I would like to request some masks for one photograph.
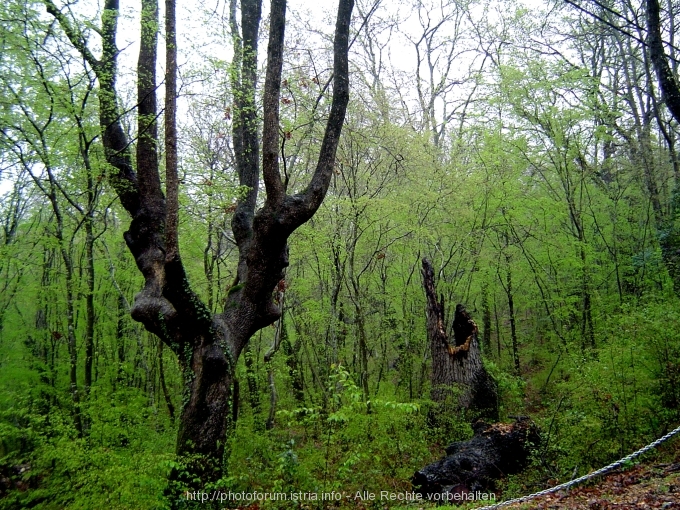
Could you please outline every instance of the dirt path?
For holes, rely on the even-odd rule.
[[[562,492],[542,497],[520,505],[513,505],[503,508],[514,509],[567,509],[607,510],[614,509],[620,510],[629,509],[680,509],[680,462],[653,466],[643,465],[621,472],[615,472],[597,480],[594,485],[574,488],[568,492]]]

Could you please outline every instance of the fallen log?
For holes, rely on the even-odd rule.
[[[425,467],[413,475],[412,482],[415,492],[421,494],[425,500],[446,502],[467,501],[464,496],[468,494],[487,493],[494,490],[496,481],[504,475],[518,473],[526,467],[532,449],[538,444],[540,439],[538,428],[528,417],[520,417],[512,424],[497,423],[489,425],[480,421],[473,426],[474,434],[470,440],[453,443],[446,448],[446,457]]]

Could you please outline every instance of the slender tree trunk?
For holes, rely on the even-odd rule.
[[[596,347],[595,336],[592,318],[592,311],[591,296],[589,282],[589,278],[586,255],[584,247],[582,245],[580,251],[582,265],[583,279],[582,283],[583,295],[582,329],[582,345],[584,350],[589,346],[594,349]]]
[[[175,419],[175,408],[174,406],[166,384],[164,371],[163,350],[164,342],[159,342],[158,356],[159,370],[159,380],[166,404],[168,408],[169,415],[172,421],[176,420]]]
[[[520,375],[520,362],[518,348],[518,343],[516,327],[516,320],[514,304],[514,293],[512,283],[512,275],[510,262],[512,258],[508,255],[506,255],[506,282],[505,289],[508,303],[510,324],[511,328],[511,334],[512,352],[515,370],[515,374]]]
[[[343,318],[342,308],[338,308],[340,292],[345,274],[345,265],[340,256],[340,245],[334,241],[332,247],[333,256],[332,285],[330,304],[330,322],[327,334],[330,347],[330,355],[329,359],[330,363],[338,363],[338,348],[339,338],[338,328],[343,328],[344,326],[341,322]]]
[[[358,334],[358,346],[359,364],[360,386],[362,390],[364,401],[368,401],[370,398],[369,392],[368,369],[368,357],[369,353],[364,318],[362,309],[358,306],[356,309],[356,318]]]
[[[261,405],[259,387],[254,365],[254,356],[250,344],[248,344],[244,350],[244,359],[246,370],[246,378],[248,389],[248,398],[254,417],[256,424],[258,424]]]
[[[281,330],[281,342],[284,353],[286,357],[286,364],[288,368],[288,373],[291,380],[291,384],[294,398],[298,406],[304,407],[305,403],[304,394],[304,386],[301,372],[297,356],[300,344],[298,339],[294,345],[292,345],[289,338],[286,323],[282,317]]]
[[[125,321],[129,311],[122,293],[119,293],[117,300],[117,318],[116,327],[117,373],[117,380],[119,383],[123,382],[123,368],[126,358],[126,349],[125,340],[127,328],[126,329]]]
[[[86,215],[85,226],[86,235],[85,244],[86,274],[86,283],[87,287],[86,298],[86,317],[85,340],[85,350],[84,391],[87,398],[93,381],[92,375],[94,344],[95,318],[94,298],[95,282],[94,247],[94,238],[92,220],[92,216],[93,212],[91,208]]]
[[[358,366],[353,369],[359,374],[359,385],[362,389],[364,401],[369,401],[368,360],[369,352],[365,327],[365,316],[362,304],[362,297],[360,277],[355,270],[355,261],[356,249],[359,238],[358,228],[359,214],[356,210],[350,225],[350,238],[347,244],[348,255],[347,274],[347,287],[349,291],[349,296],[354,305],[354,323],[356,327],[356,347],[354,350],[354,356],[358,361]]]
[[[267,352],[264,357],[264,361],[267,368],[269,388],[270,388],[270,405],[267,420],[265,424],[266,431],[273,429],[275,422],[276,407],[278,402],[278,395],[276,390],[274,368],[271,363],[273,357],[279,350],[281,346],[282,338],[283,319],[285,314],[284,302],[286,285],[285,280],[282,279],[277,286],[277,301],[281,309],[281,316],[276,324],[276,330],[273,343]]]
[[[65,260],[66,270],[67,318],[67,342],[70,362],[69,369],[69,379],[74,408],[73,416],[74,420],[74,424],[79,436],[83,435],[83,428],[80,405],[80,398],[77,380],[77,349],[75,332],[74,313],[74,291],[73,272],[70,259]]]
[[[50,386],[54,387],[54,368],[51,362],[50,342],[51,338],[53,345],[56,336],[61,335],[56,331],[50,332],[48,326],[48,311],[49,301],[46,295],[50,280],[50,276],[52,261],[51,250],[45,247],[43,253],[42,275],[38,297],[38,307],[36,311],[34,324],[36,339],[29,335],[25,341],[25,345],[30,348],[33,354],[41,360],[38,369],[40,376],[40,382],[46,386]],[[53,403],[56,393],[47,391],[46,388],[41,388],[41,399],[48,405]]]
[[[274,428],[275,422],[276,409],[278,401],[278,395],[276,389],[275,383],[274,368],[270,366],[268,368],[268,380],[270,392],[270,406],[267,419],[265,426],[266,430],[270,430]]]
[[[484,353],[491,356],[491,337],[492,339],[491,311],[489,303],[489,286],[487,281],[485,280],[482,285],[482,303],[483,325],[483,331],[482,344]]]

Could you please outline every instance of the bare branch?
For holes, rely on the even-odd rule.
[[[348,49],[349,43],[349,29],[354,0],[340,0],[338,9],[334,45],[334,73],[333,98],[330,112],[315,172],[308,187],[301,195],[290,197],[291,205],[299,203],[299,208],[290,219],[294,228],[307,221],[316,211],[325,197],[332,176],[336,153],[349,99]]]

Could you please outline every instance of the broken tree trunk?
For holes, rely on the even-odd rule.
[[[412,479],[414,490],[422,495],[425,500],[446,502],[465,501],[464,494],[494,491],[496,481],[503,476],[519,472],[526,467],[532,448],[539,443],[540,439],[537,426],[526,417],[521,417],[513,424],[498,423],[490,425],[480,422],[474,425],[474,436],[467,441],[453,443],[446,448],[447,456],[415,473]]]
[[[436,419],[436,414],[447,414],[452,411],[459,410],[470,411],[471,419],[484,418],[498,420],[497,384],[483,366],[481,352],[477,336],[477,326],[463,306],[457,305],[453,323],[454,343],[450,342],[446,330],[445,311],[443,295],[437,302],[433,267],[425,257],[422,262],[422,270],[424,286],[427,299],[427,332],[432,356],[431,391],[431,399],[438,405],[431,416]]]

